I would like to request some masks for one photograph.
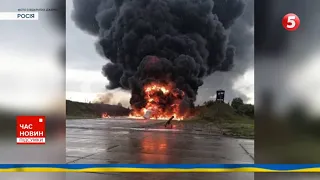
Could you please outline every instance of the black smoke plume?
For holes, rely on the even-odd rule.
[[[222,89],[226,91],[225,101],[231,101],[235,97],[241,97],[245,101],[252,100],[249,94],[245,93],[253,91],[253,82],[247,82],[235,85],[238,80],[242,80],[244,76],[248,71],[253,69],[254,63],[254,22],[254,0],[246,0],[246,6],[243,13],[234,23],[227,31],[229,31],[229,45],[236,47],[236,52],[232,58],[234,65],[232,66],[232,70],[228,71],[214,73],[204,79],[204,84],[199,89],[197,99],[197,103],[202,103],[208,101],[208,97],[214,98],[215,92],[218,89]]]
[[[196,99],[197,92],[199,88],[203,83],[203,78],[217,71],[228,71],[232,68],[235,54],[237,49],[229,44],[229,30],[238,17],[243,13],[245,6],[244,0],[117,0],[73,0],[74,4],[73,18],[78,27],[87,32],[98,37],[97,48],[99,53],[111,61],[104,66],[102,71],[109,81],[108,89],[121,88],[131,90],[132,96],[130,102],[133,107],[141,108],[145,102],[142,89],[146,83],[158,81],[160,82],[169,81],[174,83],[177,88],[183,91],[186,95],[186,100],[192,104]]]

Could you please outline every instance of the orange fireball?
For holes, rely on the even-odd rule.
[[[144,86],[143,90],[145,95],[144,96],[145,101],[146,99],[146,104],[144,108],[140,109],[134,109],[130,115],[130,117],[136,118],[155,119],[162,119],[166,120],[174,116],[175,119],[180,120],[185,119],[185,114],[180,114],[179,112],[180,104],[184,95],[183,91],[176,89],[172,84],[168,84],[160,83],[153,82]]]

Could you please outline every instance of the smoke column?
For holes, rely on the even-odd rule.
[[[250,94],[246,93],[253,93],[253,81],[251,82],[242,83],[238,84],[239,80],[243,80],[244,75],[249,71],[247,70],[253,70],[254,64],[254,0],[246,0],[246,6],[243,13],[234,23],[227,31],[229,31],[229,44],[236,47],[236,53],[234,57],[234,65],[231,71],[225,72],[217,72],[212,74],[204,79],[204,85],[200,88],[198,92],[197,103],[202,103],[208,100],[208,97],[215,95],[215,90],[222,89],[226,91],[226,101],[230,101],[236,97],[240,97],[246,102],[252,100]],[[237,83],[237,86],[234,85]]]
[[[175,87],[185,93],[184,101],[192,105],[196,99],[198,89],[203,83],[204,78],[217,71],[228,71],[232,69],[236,52],[236,48],[229,43],[229,30],[237,19],[244,12],[245,4],[244,0],[118,0],[73,0],[74,4],[73,19],[78,27],[90,34],[99,37],[96,44],[98,53],[110,60],[102,69],[103,74],[109,81],[108,89],[120,88],[130,90],[132,96],[129,104],[136,108],[142,108],[146,103],[142,92],[145,85],[151,82],[168,82],[173,83]]]

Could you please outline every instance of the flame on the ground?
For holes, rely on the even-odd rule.
[[[182,114],[179,114],[179,109],[180,103],[184,95],[184,92],[175,88],[170,84],[166,84],[156,83],[155,82],[144,86],[144,91],[146,103],[145,107],[141,109],[133,109],[129,117],[132,118],[143,119],[148,119],[167,120],[173,116],[175,120],[182,120],[186,117]],[[168,99],[171,98],[171,99],[168,104],[168,101],[163,102],[165,98],[166,99]],[[162,105],[165,104],[167,105]]]
[[[110,116],[106,113],[102,113],[101,117],[104,118],[109,118]]]

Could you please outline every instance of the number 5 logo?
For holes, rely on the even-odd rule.
[[[288,13],[290,14],[285,15],[282,20],[282,24],[284,28],[288,31],[293,31],[297,30],[300,25],[300,20],[298,16],[292,13]]]

